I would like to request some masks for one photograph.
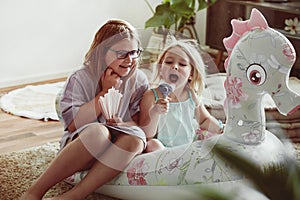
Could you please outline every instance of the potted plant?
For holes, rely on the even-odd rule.
[[[199,40],[196,30],[194,26],[195,22],[195,18],[196,12],[206,8],[214,3],[218,0],[163,0],[160,4],[156,6],[155,11],[151,6],[147,0],[145,1],[151,10],[154,15],[145,22],[145,28],[153,27],[155,33],[162,34],[165,36],[169,33],[172,28],[176,34],[182,33],[186,28],[191,35],[194,32],[193,38]],[[186,27],[189,25],[192,27],[192,31]]]

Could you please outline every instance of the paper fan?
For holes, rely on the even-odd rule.
[[[117,90],[113,87],[107,91],[109,92],[107,93],[102,97],[102,95],[99,99],[99,103],[103,113],[105,119],[110,119],[114,118],[117,113],[118,113],[120,101],[123,95]]]

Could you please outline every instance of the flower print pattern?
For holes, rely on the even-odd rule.
[[[293,35],[297,33],[300,33],[300,23],[297,17],[293,18],[295,19],[285,19],[285,25],[286,25],[284,29],[285,30],[289,32],[289,33]]]
[[[294,61],[296,58],[295,53],[292,49],[289,44],[284,44],[283,47],[283,53],[290,61]]]
[[[260,131],[258,130],[255,130],[251,131],[252,132],[242,134],[243,140],[247,143],[257,143],[255,142],[259,141],[260,135]]]
[[[132,166],[128,168],[127,173],[128,183],[131,185],[147,185],[147,181],[146,181],[145,177],[147,174],[147,172],[145,172],[147,169],[148,168],[146,164],[144,164],[145,159],[141,159],[140,161],[133,163],[133,165]]]
[[[224,86],[226,90],[226,96],[225,105],[231,105],[231,107],[236,108],[240,108],[241,106],[240,104],[241,100],[246,100],[248,97],[248,95],[243,92],[242,87],[242,83],[243,85],[241,78],[233,77],[230,75],[229,75],[226,80],[224,84]]]
[[[168,169],[166,170],[169,171],[169,174],[172,174],[175,170],[181,166],[182,162],[182,158],[178,158],[176,159],[170,160],[169,165],[168,165],[164,168]]]
[[[198,129],[195,131],[196,135],[195,137],[197,137],[194,139],[199,140],[205,140],[217,134],[215,133],[210,132],[206,130],[205,130],[198,128],[200,129]]]

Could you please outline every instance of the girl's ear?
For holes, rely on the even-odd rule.
[[[191,73],[188,79],[189,82],[191,82],[193,78],[193,74]]]
[[[194,68],[193,66],[190,72],[190,74],[188,80],[190,83],[193,79],[193,75],[195,72],[194,73]]]

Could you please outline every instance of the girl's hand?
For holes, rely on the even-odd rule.
[[[158,99],[156,103],[154,105],[152,109],[153,109],[153,111],[159,114],[166,114],[168,112],[169,108],[169,102],[170,98],[169,97],[162,99],[163,98]]]
[[[117,117],[113,117],[115,118],[107,119],[106,120],[106,124],[112,126],[117,126],[123,123],[124,123],[121,118]]]
[[[109,119],[106,120],[106,124],[112,126],[132,126],[137,124],[133,121],[125,122],[124,123],[122,119],[118,117],[113,117],[115,118]]]
[[[104,73],[103,73],[101,77],[102,91],[105,91],[105,94],[110,88],[114,87],[115,89],[119,89],[123,81],[122,81],[120,76],[116,73],[109,67],[107,67],[107,68]]]

